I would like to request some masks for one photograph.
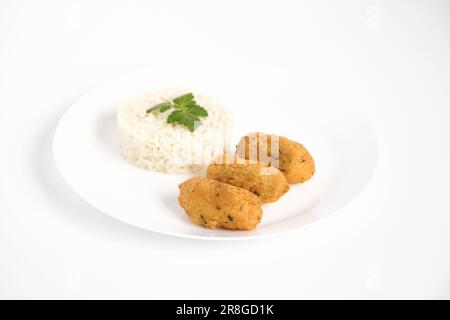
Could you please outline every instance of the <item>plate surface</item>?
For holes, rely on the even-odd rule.
[[[53,147],[57,166],[67,183],[86,201],[106,214],[126,223],[145,229],[165,234],[183,237],[213,240],[225,240],[246,239],[271,235],[294,229],[326,217],[337,210],[357,195],[370,179],[375,169],[377,160],[377,141],[368,121],[355,110],[340,106],[326,106],[299,99],[299,89],[295,87],[295,76],[280,70],[270,71],[270,81],[255,69],[248,68],[236,77],[231,70],[222,69],[220,79],[213,81],[211,75],[185,72],[190,77],[179,77],[175,84],[169,72],[147,70],[112,81],[89,92],[72,105],[62,118],[55,132]],[[234,231],[206,229],[192,224],[178,204],[178,185],[191,175],[169,175],[146,171],[135,167],[122,158],[118,151],[116,132],[116,112],[118,105],[146,91],[162,89],[166,87],[182,87],[207,94],[216,99],[233,112],[235,126],[233,134],[235,144],[244,133],[258,131],[279,134],[303,143],[316,160],[316,175],[305,184],[291,185],[291,190],[277,202],[263,206],[264,213],[262,223],[253,231]],[[234,79],[230,83],[223,79]]]

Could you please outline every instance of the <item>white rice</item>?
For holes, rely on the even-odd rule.
[[[209,116],[200,118],[202,123],[194,132],[190,132],[187,128],[178,124],[167,124],[167,118],[173,109],[164,112],[156,116],[151,113],[147,114],[146,110],[159,103],[170,100],[191,91],[180,89],[168,89],[146,94],[121,106],[117,112],[119,144],[120,149],[125,158],[139,167],[149,170],[170,173],[191,173],[200,171],[216,157],[227,148],[230,132],[232,128],[232,119],[230,113],[214,100],[199,93],[193,92],[196,102],[207,110]]]

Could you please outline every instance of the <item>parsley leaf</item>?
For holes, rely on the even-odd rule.
[[[178,122],[183,115],[183,111],[179,110],[176,110],[169,115],[167,119],[167,123],[171,124],[172,123]]]
[[[156,115],[158,114],[166,111],[172,107],[172,103],[170,102],[165,102],[158,104],[154,106],[146,111],[148,113],[152,113]]]
[[[196,116],[203,117],[209,116],[206,110],[202,107],[198,105],[194,104],[187,107],[188,111],[192,114]]]
[[[188,93],[173,99],[173,103],[181,107],[185,107],[190,105],[195,104],[195,102],[194,97],[192,93]]]
[[[164,102],[157,105],[147,110],[147,113],[152,113],[156,115],[172,108],[176,109],[167,117],[167,123],[172,124],[177,124],[181,125],[185,127],[192,132],[196,129],[201,125],[201,121],[199,117],[204,117],[208,116],[208,112],[202,107],[197,104],[192,93],[188,93],[174,99],[170,102]]]
[[[192,132],[198,127],[201,123],[200,119],[186,110],[176,110],[170,114],[167,120],[167,123],[177,123],[186,127]]]

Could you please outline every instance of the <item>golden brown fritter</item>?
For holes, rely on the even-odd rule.
[[[277,200],[290,189],[286,178],[278,169],[259,162],[250,163],[248,160],[240,159],[236,157],[230,158],[228,162],[225,156],[221,158],[226,160],[210,164],[207,169],[207,178],[216,180],[248,190],[258,196],[262,203],[273,202]]]
[[[237,146],[237,155],[246,159],[259,161],[264,163],[268,163],[277,168],[283,173],[290,184],[298,183],[302,183],[310,179],[315,174],[315,164],[313,159],[306,148],[301,144],[281,136],[272,135],[256,132],[258,133],[251,133],[241,138],[240,142]]]
[[[206,178],[194,177],[184,182],[179,186],[180,192],[179,201],[180,205],[194,223],[209,228],[223,228],[237,230],[253,230],[261,220],[262,214],[261,201],[256,195],[244,189]]]

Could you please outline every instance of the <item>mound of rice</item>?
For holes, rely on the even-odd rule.
[[[167,124],[167,117],[173,110],[173,108],[158,115],[145,113],[148,109],[159,103],[171,100],[190,91],[182,89],[168,89],[147,94],[120,106],[117,114],[119,145],[122,154],[131,162],[144,169],[169,173],[192,173],[200,171],[227,148],[230,132],[232,128],[231,114],[218,103],[210,98],[201,94],[193,92],[196,102],[207,110],[209,116],[201,118],[201,125],[193,132],[178,124]]]

